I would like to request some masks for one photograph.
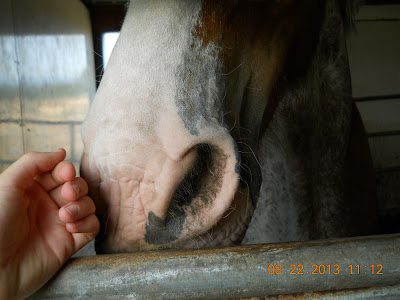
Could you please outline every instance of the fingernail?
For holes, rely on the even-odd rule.
[[[64,150],[63,148],[58,148],[58,149],[51,151],[54,152],[60,152]]]
[[[72,217],[75,217],[78,213],[78,207],[75,205],[71,205],[65,208]]]
[[[80,188],[78,184],[77,183],[73,183],[71,184],[73,188],[79,197],[80,194]]]

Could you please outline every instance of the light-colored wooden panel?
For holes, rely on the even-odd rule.
[[[394,136],[389,136],[375,137],[369,138],[369,143],[371,151],[374,167],[377,169],[391,168],[400,166],[400,135],[392,135]]]
[[[370,101],[360,102],[356,103],[361,115],[367,133],[374,133],[400,130],[400,99],[392,99],[388,100],[384,100]]]
[[[71,95],[66,97],[60,96],[58,95],[63,93],[62,86],[53,85],[52,87],[46,87],[49,89],[44,93],[45,88],[39,87],[30,89],[29,96],[25,92],[22,97],[24,104],[24,119],[30,121],[40,121],[63,122],[67,121],[76,122],[82,122],[88,110],[90,101],[88,96]],[[47,91],[52,94],[52,96],[48,97]],[[37,91],[41,89],[41,93]],[[71,91],[73,88],[71,85]]]
[[[76,141],[76,148],[71,144],[76,133],[72,129],[74,124],[83,120],[85,116],[95,89],[94,61],[90,20],[88,11],[79,0],[62,1],[46,0],[0,0],[0,121],[0,155],[1,169],[5,168],[8,163],[18,158],[26,151],[49,151],[59,147],[65,147],[68,153],[67,159],[71,158],[71,149],[74,148],[77,152],[81,151],[80,139]],[[22,117],[23,128],[17,125]]]
[[[81,135],[81,125],[74,125],[73,132],[73,139],[74,151],[72,159],[76,162],[79,162],[81,158],[84,148],[84,147]]]
[[[90,99],[90,86],[93,80],[94,74],[93,70],[88,70],[91,66],[87,51],[87,40],[91,35],[91,29],[87,11],[80,1],[62,1],[42,0],[30,1],[25,0],[14,2],[14,19],[16,39],[15,45],[19,56],[20,95],[23,106],[23,115],[26,120],[45,121],[82,121],[88,110]]]
[[[70,0],[66,1],[60,0],[37,0],[33,1],[29,0],[5,0],[13,3],[14,17],[14,21],[16,29],[16,33],[21,33],[21,29],[24,35],[35,35],[72,34],[81,34],[87,31],[91,27],[89,13],[84,4],[79,0]]]
[[[8,168],[11,164],[7,163],[0,163],[0,173],[1,173]]]
[[[72,165],[74,165],[76,172],[76,176],[79,177],[80,177],[80,163],[75,163]]]
[[[39,124],[27,123],[24,128],[25,147],[27,152],[36,151],[43,151],[48,152],[62,147],[67,151],[67,155],[66,160],[71,160],[71,147],[72,125]]]
[[[0,156],[1,160],[12,161],[18,159],[23,153],[23,139],[22,130],[19,124],[15,123],[0,123]]]
[[[379,214],[383,215],[387,215],[400,214],[400,170],[395,172],[388,172],[380,173],[376,174],[377,186],[378,202]]]
[[[348,50],[354,97],[363,97],[383,95],[400,95],[400,21],[394,20],[392,21],[358,21],[355,23],[356,27],[356,31],[351,34],[348,39]]]
[[[15,46],[15,38],[12,34],[14,29],[13,25],[11,5],[11,0],[2,0],[0,3],[0,120],[12,119],[16,120],[21,117],[21,112],[19,96],[19,81],[17,69],[18,58],[17,58]]]

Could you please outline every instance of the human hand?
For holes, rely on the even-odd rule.
[[[37,290],[47,282],[67,260],[72,255],[95,237],[99,230],[99,222],[94,214],[95,208],[93,201],[87,196],[88,186],[82,178],[75,178],[76,174],[74,166],[70,163],[64,161],[66,154],[64,148],[50,153],[27,153],[0,175],[0,299],[11,299],[25,298]]]

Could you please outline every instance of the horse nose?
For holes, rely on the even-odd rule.
[[[182,237],[186,220],[192,218],[190,231],[196,226],[205,227],[213,219],[219,219],[233,199],[237,187],[235,178],[237,174],[232,177],[228,173],[235,174],[228,156],[220,149],[213,145],[203,143],[195,146],[178,162],[167,161],[163,170],[166,174],[161,174],[155,186],[149,185],[155,192],[149,191],[147,198],[149,202],[144,201],[145,208],[148,213],[148,221],[146,225],[145,241],[150,244],[157,245],[172,243]],[[181,167],[179,171],[176,170],[176,163],[179,163]]]
[[[166,219],[172,200],[175,198],[174,195],[181,185],[187,175],[190,174],[197,157],[197,148],[193,147],[180,159],[172,158],[165,154],[161,154],[151,160],[146,167],[143,179],[140,183],[139,194],[146,212],[148,213],[152,212],[152,214],[162,220]]]

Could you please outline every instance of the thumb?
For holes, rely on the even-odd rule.
[[[0,175],[1,181],[4,184],[9,184],[15,187],[19,188],[23,188],[30,184],[34,178],[38,175],[49,171],[53,169],[57,164],[65,159],[66,155],[66,151],[63,149],[58,149],[52,152],[31,152],[24,155],[7,169]]]

